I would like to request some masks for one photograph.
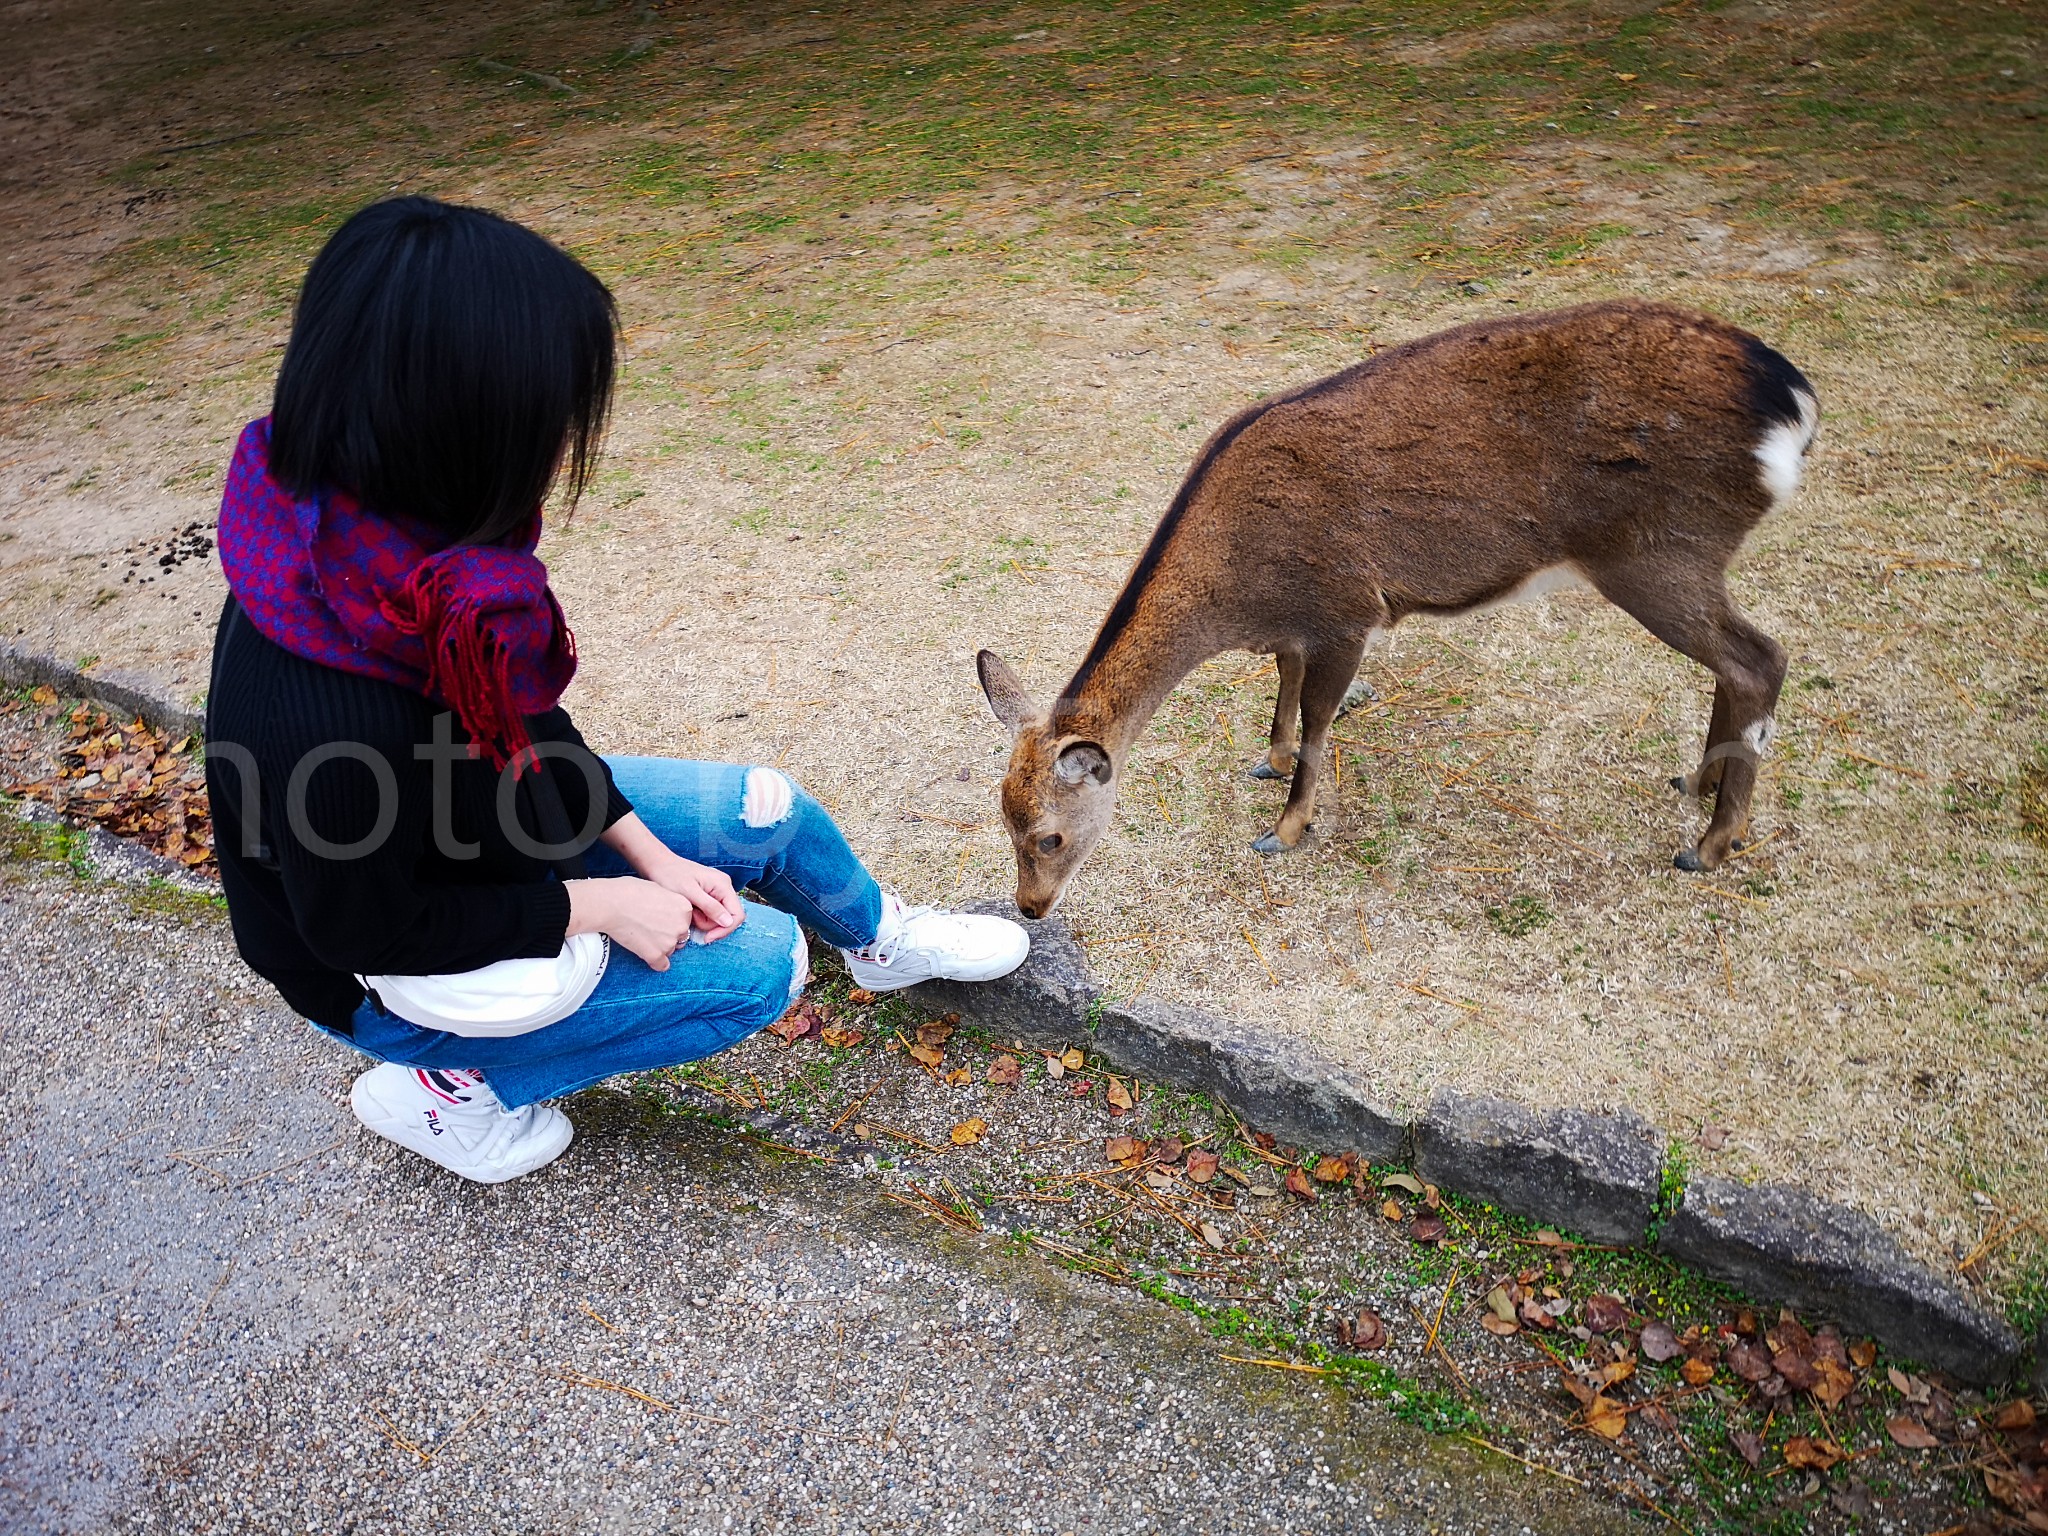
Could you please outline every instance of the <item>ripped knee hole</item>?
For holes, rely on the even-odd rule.
[[[755,767],[748,770],[745,779],[741,812],[743,824],[750,828],[772,827],[787,818],[793,805],[794,787],[786,776],[774,768]]]

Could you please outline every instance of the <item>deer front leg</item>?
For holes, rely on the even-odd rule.
[[[1338,651],[1318,654],[1307,662],[1300,690],[1302,736],[1291,790],[1275,829],[1253,842],[1254,850],[1264,853],[1275,853],[1294,848],[1310,827],[1323,766],[1330,747],[1330,730],[1364,651],[1362,641]]]
[[[1306,661],[1303,651],[1282,650],[1276,653],[1279,681],[1273,725],[1269,734],[1269,749],[1264,759],[1250,770],[1251,777],[1263,780],[1284,780],[1295,774],[1300,740],[1301,700]]]

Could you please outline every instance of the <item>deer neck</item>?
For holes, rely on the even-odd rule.
[[[1216,651],[1189,615],[1170,614],[1155,589],[1119,633],[1095,651],[1056,704],[1055,725],[1062,735],[1076,735],[1099,742],[1119,765],[1156,710],[1181,679]]]

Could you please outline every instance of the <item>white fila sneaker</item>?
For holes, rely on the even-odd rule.
[[[386,1062],[365,1073],[353,1086],[350,1103],[358,1119],[369,1129],[467,1179],[482,1183],[501,1183],[545,1166],[565,1150],[574,1134],[570,1120],[557,1109],[540,1104],[507,1111],[478,1072],[410,1067]]]
[[[925,906],[905,907],[894,895],[885,895],[883,916],[876,939],[861,951],[842,951],[855,985],[876,993],[899,990],[927,980],[987,981],[1006,975],[1022,964],[1030,949],[1029,937],[1019,924],[999,917],[949,912]]]

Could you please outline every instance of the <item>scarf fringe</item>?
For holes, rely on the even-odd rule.
[[[383,615],[401,631],[421,639],[427,652],[426,692],[445,700],[495,770],[512,766],[515,779],[539,763],[524,718],[515,701],[512,678],[516,649],[500,631],[499,617],[462,589],[460,572],[455,560],[435,556],[418,564],[401,588],[383,601]],[[569,635],[552,592],[546,595],[561,636]],[[565,646],[573,660],[574,650],[572,637]]]

